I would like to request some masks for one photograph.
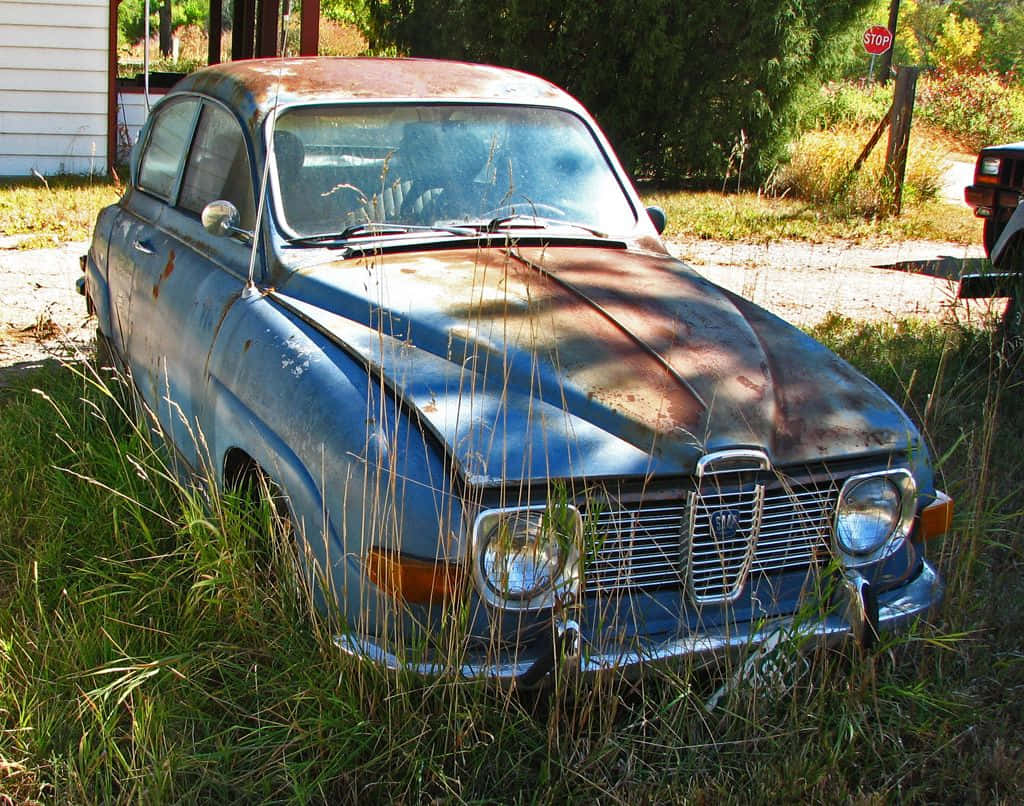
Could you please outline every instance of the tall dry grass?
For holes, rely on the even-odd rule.
[[[568,680],[543,693],[517,694],[452,675],[429,679],[385,670],[338,652],[326,623],[304,603],[287,551],[279,551],[274,507],[177,479],[151,432],[124,409],[116,390],[82,367],[52,366],[25,376],[0,402],[0,610],[0,791],[16,802],[253,801],[742,802],[888,800],[1017,802],[1021,796],[1022,704],[1009,694],[1024,686],[1019,640],[1024,621],[1021,542],[1024,420],[1018,405],[1023,368],[993,348],[990,332],[904,323],[868,326],[833,317],[814,332],[884,386],[925,427],[945,487],[959,504],[954,531],[929,550],[950,583],[939,621],[887,639],[876,653],[820,651],[805,656],[783,646],[770,669],[727,686],[711,713],[704,706],[729,678],[725,669],[699,671],[684,663],[630,682],[613,675],[588,683]]]
[[[871,216],[885,214],[891,206],[894,188],[884,175],[885,153],[885,137],[875,148],[859,170],[854,171],[855,162],[873,132],[871,127],[838,125],[827,129],[815,129],[804,133],[789,146],[789,160],[781,166],[774,177],[774,187],[778,192],[835,209],[840,214]],[[946,161],[946,152],[943,146],[926,138],[911,136],[902,198],[910,205],[931,201],[937,198]]]

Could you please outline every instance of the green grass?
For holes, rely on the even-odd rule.
[[[102,207],[114,203],[122,193],[120,184],[105,177],[62,175],[43,179],[38,177],[0,181],[0,233],[7,235],[26,235],[19,243],[19,248],[34,248],[55,246],[60,242],[89,239],[98,213]]]
[[[969,244],[980,243],[980,226],[967,207],[934,201],[908,204],[900,218],[886,218],[852,214],[827,205],[751,193],[729,194],[692,191],[644,193],[644,203],[661,205],[668,215],[667,238],[694,237],[717,240],[767,241],[788,238],[818,242],[833,238],[850,238],[859,240],[923,238]],[[0,183],[0,234],[26,236],[18,242],[18,249],[50,247],[71,240],[88,240],[100,208],[116,201],[121,192],[120,184],[101,178],[64,176],[48,178],[45,183],[37,178]]]
[[[946,241],[968,245],[981,243],[981,225],[966,205],[954,205],[938,200],[907,204],[899,217],[884,217],[860,214],[843,210],[837,206],[786,198],[772,197],[757,193],[730,193],[682,191],[668,192],[646,192],[643,202],[660,206],[666,211],[668,222],[665,234],[667,238],[696,238],[712,240],[766,242],[789,239],[818,243],[838,239],[862,242],[919,239]]]
[[[1019,649],[1024,620],[1021,544],[1024,416],[1018,403],[1023,369],[998,362],[988,333],[908,323],[862,325],[833,317],[815,333],[866,371],[925,425],[958,510],[954,532],[928,550],[950,582],[946,602],[935,627],[919,627],[866,659],[854,651],[813,654],[806,670],[781,689],[736,687],[710,715],[701,706],[722,679],[683,668],[630,684],[615,680],[520,697],[462,680],[424,681],[390,674],[337,654],[319,619],[311,618],[271,543],[271,512],[178,486],[146,438],[126,421],[112,396],[80,369],[46,367],[0,393],[0,791],[16,802],[320,801],[411,802],[847,802],[929,801],[1020,802],[1023,792],[1024,657]]]

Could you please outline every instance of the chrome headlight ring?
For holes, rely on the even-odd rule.
[[[855,475],[845,481],[839,495],[834,524],[834,547],[846,567],[858,567],[878,562],[892,555],[910,535],[916,511],[916,482],[909,470],[903,468]]]
[[[580,587],[581,573],[579,547],[582,536],[582,519],[577,509],[569,504],[555,508],[543,505],[483,510],[476,518],[473,527],[473,572],[477,590],[488,604],[505,610],[535,610],[553,607],[560,600],[577,593]]]

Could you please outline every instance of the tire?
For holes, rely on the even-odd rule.
[[[1015,295],[1009,299],[1002,323],[1002,329],[1004,340],[1008,346],[1015,347],[1015,351],[1019,352],[1024,335],[1024,302],[1021,298],[1021,290],[1017,289]]]
[[[257,548],[262,556],[262,563],[270,585],[284,585],[293,591],[298,612],[308,612],[311,592],[301,545],[301,538],[290,500],[284,490],[260,467],[254,464],[227,486],[242,497],[255,514],[267,517],[266,542]]]
[[[266,505],[270,521],[270,531],[275,539],[286,540],[294,540],[294,529],[291,508],[286,495],[278,484],[258,465],[254,464],[238,473],[234,479],[228,481],[227,489],[245,499],[255,511]]]
[[[110,390],[111,395],[110,399],[120,416],[117,419],[132,428],[145,430],[146,408],[133,384],[122,360],[108,338],[97,327],[94,354],[96,379]]]
[[[983,236],[983,243],[986,255],[990,257],[993,249],[1004,229],[1007,222],[1001,222],[991,218],[984,219]]]
[[[117,368],[116,357],[109,339],[97,327],[95,338],[95,359],[97,368],[101,370]]]

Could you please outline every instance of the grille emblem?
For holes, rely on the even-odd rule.
[[[713,512],[710,516],[710,526],[712,537],[716,542],[720,542],[732,540],[736,537],[739,531],[739,513],[731,509],[724,509]]]
[[[686,565],[687,587],[694,604],[725,604],[740,598],[757,549],[765,492],[764,482],[772,466],[763,452],[737,449],[708,454],[698,460],[695,489],[688,493],[687,514],[681,544],[683,561]]]

